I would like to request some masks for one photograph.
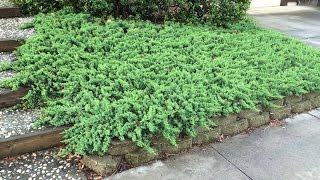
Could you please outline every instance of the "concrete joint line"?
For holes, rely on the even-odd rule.
[[[221,153],[212,146],[210,145],[211,148],[215,151],[221,156],[228,162],[242,173],[251,180],[255,180],[252,178],[237,166],[232,162],[228,159]]]
[[[309,112],[306,113],[311,116],[316,118],[316,119],[320,120],[320,118],[319,117],[314,115]]]

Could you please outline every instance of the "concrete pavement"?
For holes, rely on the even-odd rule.
[[[249,10],[248,14],[256,19],[259,25],[282,32],[286,34],[299,39],[317,48],[320,48],[320,7],[291,6],[284,6],[280,7],[276,7],[254,8]]]
[[[253,179],[258,180],[275,180],[279,179],[302,180],[313,180],[320,179],[320,147],[319,143],[320,137],[320,119],[317,118],[309,114],[301,114],[293,118],[284,120],[285,125],[278,127],[265,127],[255,130],[252,135],[240,135],[224,143],[214,144],[211,146],[227,159]]]
[[[124,180],[128,179],[133,180],[192,180],[196,179],[207,180],[217,179],[218,180],[277,180],[281,179],[300,180],[320,180],[320,110],[314,110],[282,121],[280,125],[273,127],[265,126],[255,130],[250,134],[241,134],[234,137],[221,143],[214,143],[204,148],[195,148],[186,154],[181,154],[164,161],[158,161],[150,165],[136,168],[123,172],[107,178],[111,180]]]
[[[183,154],[173,157],[165,161],[158,161],[148,166],[144,166],[128,170],[122,173],[117,174],[107,179],[114,180],[169,180],[185,180],[192,179],[210,180],[214,179],[225,180],[237,179],[242,180],[249,180],[249,178],[217,152],[210,146],[208,146],[204,149],[196,148],[187,153]]]

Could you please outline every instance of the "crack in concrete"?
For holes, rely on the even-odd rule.
[[[306,113],[311,116],[316,118],[316,119],[320,120],[320,117],[319,117],[315,115],[310,113],[310,111]],[[318,111],[320,110],[317,109],[313,109]]]
[[[320,119],[320,118],[308,112],[307,113],[307,114],[312,116],[316,118],[316,119]]]
[[[254,179],[250,177],[247,173],[242,170],[232,162],[226,157],[211,145],[209,146],[221,156],[228,162],[237,169],[248,178],[251,180],[255,180]]]

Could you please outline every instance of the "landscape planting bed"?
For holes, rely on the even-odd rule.
[[[275,32],[258,28],[248,19],[224,29],[201,25],[187,25],[171,22],[159,25],[141,21],[127,21],[110,19],[102,20],[86,14],[72,14],[62,11],[52,14],[37,16],[32,25],[38,33],[29,39],[18,50],[19,57],[4,70],[17,72],[15,78],[3,81],[2,87],[15,88],[27,85],[33,85],[24,104],[27,108],[42,107],[42,115],[35,124],[39,126],[46,124],[58,127],[73,124],[64,132],[64,139],[67,145],[65,153],[76,153],[84,155],[84,161],[86,165],[101,174],[113,173],[123,161],[134,167],[165,155],[175,154],[189,148],[194,144],[204,144],[216,141],[223,135],[234,135],[270,122],[288,117],[292,113],[297,113],[320,106],[320,94],[311,92],[320,92],[320,52],[296,40]],[[101,158],[89,154],[106,155]]]

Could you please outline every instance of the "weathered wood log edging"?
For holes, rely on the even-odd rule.
[[[0,91],[0,108],[4,108],[11,107],[21,102],[21,98],[25,96],[31,88],[29,87],[23,87],[16,91],[8,90],[7,89],[5,90]]]
[[[320,93],[310,93],[300,96],[290,96],[280,99],[271,102],[279,107],[277,108],[266,107],[259,104],[256,108],[260,111],[244,110],[239,113],[233,114],[226,117],[222,117],[212,118],[212,121],[216,123],[217,126],[207,129],[199,128],[197,137],[179,137],[177,140],[177,146],[171,145],[168,141],[163,138],[153,138],[152,143],[152,147],[155,153],[151,154],[142,149],[137,147],[132,141],[112,141],[108,153],[102,157],[98,156],[85,155],[83,158],[84,165],[101,175],[109,175],[114,173],[123,161],[130,164],[134,167],[139,166],[162,157],[163,155],[168,154],[173,155],[186,150],[192,147],[192,145],[199,145],[212,143],[218,141],[223,136],[232,136],[246,131],[249,129],[256,128],[270,123],[275,120],[281,120],[287,118],[292,114],[301,113],[314,108],[320,107]]]
[[[41,131],[29,134],[23,135],[14,136],[6,139],[0,139],[0,158],[4,158],[32,152],[42,150],[49,148],[58,146],[64,144],[62,143],[63,137],[62,132],[68,127],[61,127],[59,128],[54,128]]]
[[[0,18],[8,18],[17,17],[21,17],[22,15],[20,8],[16,7],[1,7],[0,10]]]
[[[24,40],[20,39],[0,39],[0,52],[11,52],[15,50],[20,46],[23,44]]]

